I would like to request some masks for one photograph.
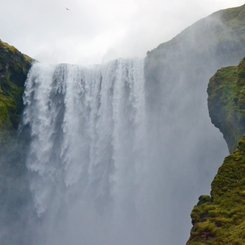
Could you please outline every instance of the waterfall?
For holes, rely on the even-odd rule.
[[[30,187],[36,214],[41,223],[38,229],[43,229],[39,244],[121,244],[135,244],[135,237],[124,237],[124,241],[117,241],[119,237],[129,233],[132,227],[141,221],[143,198],[146,155],[146,150],[144,76],[144,60],[126,60],[120,59],[107,64],[84,68],[79,66],[66,64],[54,65],[34,64],[28,76],[24,97],[25,110],[22,123],[29,126],[31,138],[27,160],[27,165],[30,175]]]
[[[28,179],[32,196],[31,211],[28,220],[28,231],[35,245],[130,245],[183,245],[187,239],[190,228],[190,212],[199,195],[208,191],[213,176],[226,151],[223,139],[219,133],[211,124],[208,115],[205,90],[207,85],[202,82],[203,76],[207,82],[212,73],[211,68],[198,76],[190,75],[190,79],[183,78],[181,70],[174,79],[170,76],[175,73],[166,73],[161,83],[145,81],[144,68],[144,60],[136,59],[119,59],[106,64],[84,67],[66,64],[50,65],[35,63],[30,70],[26,84],[24,99],[25,108],[23,116],[23,126],[28,129],[30,141],[28,148],[26,163],[29,174]],[[198,79],[198,86],[193,82]]]

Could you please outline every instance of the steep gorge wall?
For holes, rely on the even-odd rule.
[[[32,62],[31,58],[21,53],[15,48],[5,43],[0,40],[0,129],[17,129],[20,119],[20,117],[23,107],[22,97],[24,89],[24,84],[29,70]]]
[[[190,245],[213,244],[211,245],[228,244],[240,245],[245,244],[245,151],[245,122],[244,118],[245,100],[245,61],[244,58],[238,66],[223,68],[217,71],[217,73],[211,78],[208,89],[209,99],[208,98],[210,114],[212,121],[222,132],[232,154],[225,159],[212,183],[211,196],[201,196],[198,203],[194,208],[191,215],[193,226],[190,238],[187,244]]]
[[[223,68],[217,71],[217,72],[210,80],[208,88],[208,103],[210,116],[213,124],[222,132],[231,153],[235,149],[242,135],[245,134],[245,60],[244,58],[238,66],[236,66]]]
[[[1,229],[0,234],[1,240],[1,244],[28,244],[25,239],[24,230],[26,221],[24,217],[24,210],[28,209],[27,204],[29,192],[26,177],[26,170],[24,162],[24,159],[26,143],[24,137],[19,137],[18,131],[18,127],[21,120],[21,116],[23,108],[23,103],[22,98],[24,90],[24,84],[33,60],[20,52],[15,48],[0,40],[0,197],[0,225]]]
[[[245,138],[243,137],[240,141],[238,147],[230,156],[226,158],[223,164],[220,168],[212,184],[211,196],[201,196],[199,199],[199,203],[194,208],[192,212],[192,218],[193,226],[190,239],[187,244],[192,245],[211,244],[209,245],[230,244],[243,245],[245,242],[245,237],[244,233],[245,227],[245,191],[244,193],[245,187]]]
[[[166,176],[161,186],[165,197],[162,210],[169,210],[169,215],[165,218],[171,228],[168,244],[184,244],[188,238],[181,240],[189,231],[188,222],[189,218],[184,215],[189,215],[190,209],[199,194],[209,191],[210,184],[219,164],[228,152],[221,135],[213,126],[208,115],[206,91],[210,77],[221,67],[237,64],[245,55],[245,4],[244,6],[219,11],[199,21],[168,42],[161,45],[147,54],[145,65],[146,87],[146,98],[151,128],[149,130],[153,136],[150,144],[154,146],[152,151],[162,152],[161,157],[155,159],[167,168],[161,170],[169,173],[170,177]],[[173,203],[182,203],[175,207]],[[169,228],[164,226],[164,230]]]

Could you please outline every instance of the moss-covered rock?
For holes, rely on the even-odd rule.
[[[238,66],[236,66],[223,68],[217,71],[217,72],[210,80],[208,88],[208,104],[210,116],[213,123],[216,127],[218,127],[223,134],[231,153],[235,149],[240,139],[245,132],[245,60],[244,58]]]
[[[198,203],[194,208],[191,215],[193,226],[190,238],[187,245],[202,245],[206,244],[219,245],[228,244],[240,245],[245,244],[245,59],[243,59],[238,66],[227,67],[219,70],[216,73],[210,80],[208,88],[208,101],[209,111],[213,124],[221,130],[232,154],[225,159],[216,176],[212,183],[211,196],[201,196]]]
[[[24,83],[25,81],[32,62],[31,58],[25,55],[20,52],[15,48],[5,43],[0,40],[0,130],[16,129],[18,126],[20,120],[20,116],[23,108],[23,104],[22,97],[24,89]]]
[[[202,245],[206,244],[219,245],[227,244],[232,245],[241,245],[245,244],[245,135],[240,141],[236,150],[229,156],[225,160],[223,164],[219,169],[218,173],[212,183],[212,187],[211,196],[205,196],[205,198],[201,197],[199,203],[194,208],[191,215],[193,226],[190,239],[187,243],[189,245]]]
[[[24,136],[25,133],[22,129],[21,138],[17,130],[20,120],[23,108],[22,96],[24,91],[24,84],[32,62],[31,58],[21,53],[15,48],[0,40],[0,226],[4,228],[0,231],[1,242],[6,241],[4,244],[32,244],[27,242],[22,242],[19,234],[24,234],[24,224],[26,221],[25,213],[27,213],[28,205],[28,200],[30,200],[30,195],[27,178],[25,162],[25,157],[28,137]],[[13,242],[15,240],[18,242]]]

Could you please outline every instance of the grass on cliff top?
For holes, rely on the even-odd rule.
[[[32,63],[33,61],[33,59],[27,55],[23,54],[19,51],[13,46],[8,44],[8,43],[1,41],[1,38],[0,40],[0,49],[3,49],[12,54],[15,55],[17,54],[23,56],[24,60],[28,63]]]
[[[245,10],[245,5],[242,5],[242,6],[231,8],[224,10],[220,12],[221,14],[221,18],[224,23],[228,26],[232,27],[236,27],[236,28],[240,27],[244,29]]]

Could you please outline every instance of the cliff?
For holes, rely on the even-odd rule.
[[[158,46],[158,47],[148,52],[145,62],[145,72],[147,92],[147,98],[151,103],[151,110],[161,111],[162,105],[157,102],[159,97],[164,99],[164,95],[172,92],[178,85],[182,86],[182,83],[189,89],[188,85],[192,87],[193,98],[194,102],[200,103],[200,98],[195,97],[199,90],[206,89],[209,78],[218,68],[236,64],[245,56],[245,4],[239,7],[222,10],[198,21],[183,31],[171,40]]]
[[[145,62],[146,103],[149,122],[151,126],[149,130],[152,137],[150,145],[154,146],[151,152],[161,152],[156,160],[159,164],[167,163],[168,167],[161,171],[168,171],[170,175],[165,177],[165,182],[162,186],[162,193],[167,193],[162,204],[163,210],[169,210],[169,216],[165,218],[171,228],[166,239],[168,244],[185,244],[190,229],[188,217],[184,215],[190,213],[190,208],[193,204],[193,200],[202,193],[208,193],[214,174],[227,153],[227,148],[221,134],[210,122],[207,105],[207,96],[206,92],[209,79],[219,68],[238,64],[245,55],[245,5],[238,7],[219,11],[193,24],[171,40],[148,52]],[[173,204],[182,203],[176,207]],[[175,235],[178,230],[178,236]]]
[[[235,244],[240,245],[245,244],[245,237],[244,233],[245,227],[245,155],[245,136],[240,141],[238,147],[231,155],[226,158],[223,164],[220,168],[212,184],[211,196],[202,196],[199,198],[199,202],[194,208],[191,215],[193,224],[190,240],[186,243],[189,245],[199,245],[210,244],[214,245],[229,244]]]
[[[174,79],[179,74],[178,69],[181,71],[186,68],[190,73],[194,65],[194,67],[196,72],[202,72],[206,69],[203,65],[205,60],[206,65],[214,69],[218,64],[218,66],[213,72],[222,66],[226,66],[230,64],[234,64],[243,58],[245,51],[245,28],[244,24],[245,18],[245,5],[242,6],[219,11],[193,24],[171,40],[158,46],[158,47],[147,53],[146,64],[146,73],[147,81],[157,83],[163,81],[164,75],[167,72],[171,72]],[[194,59],[196,63],[192,63]]]
[[[191,236],[187,244],[189,245],[214,244],[245,244],[245,153],[245,126],[244,114],[245,104],[245,59],[243,59],[239,65],[220,69],[210,80],[208,90],[209,97],[208,100],[210,115],[213,123],[220,129],[224,136],[230,149],[233,153],[225,159],[212,183],[211,196],[201,196],[198,203],[194,208],[191,215],[192,219],[193,227],[191,231]]]
[[[237,66],[229,67],[218,70],[216,74],[212,77],[209,83],[208,90],[208,104],[210,116],[213,124],[222,132],[231,153],[235,149],[242,135],[245,134],[245,59],[243,59],[241,63]]]
[[[27,201],[30,197],[29,189],[26,177],[26,168],[24,163],[26,148],[26,137],[19,137],[18,130],[17,130],[20,122],[23,106],[22,96],[24,91],[24,84],[33,59],[23,54],[13,47],[4,42],[0,41],[0,197],[0,222],[1,230],[0,234],[2,242],[8,239],[8,242],[3,244],[28,244],[20,234],[24,234],[24,227],[25,219],[23,218],[24,210],[28,209]]]
[[[32,59],[18,51],[16,48],[5,43],[0,40],[0,129],[17,129],[20,119],[21,114],[23,107],[22,97],[24,89],[24,83],[25,81],[32,62]]]

